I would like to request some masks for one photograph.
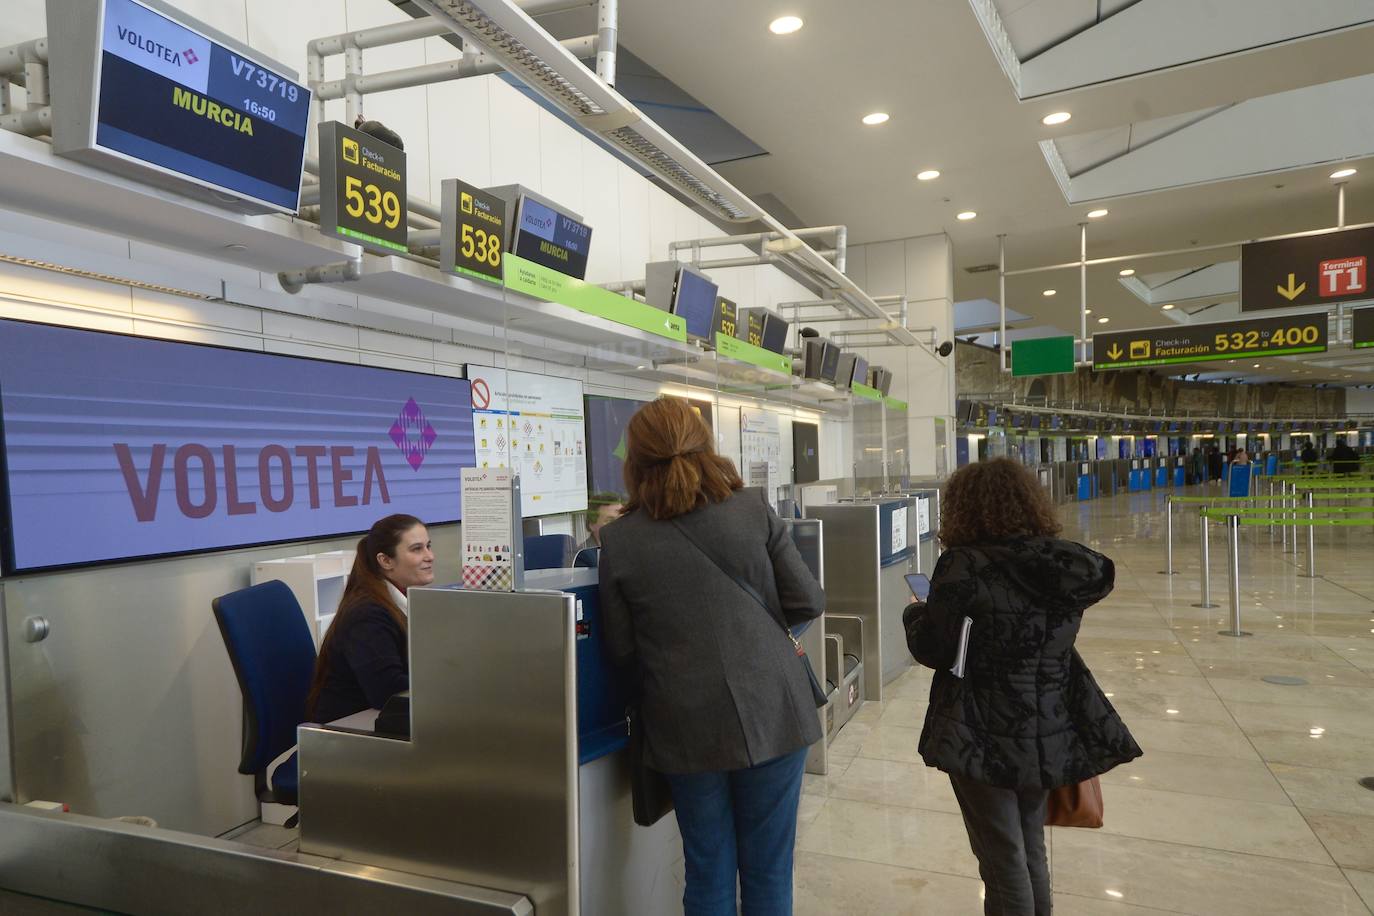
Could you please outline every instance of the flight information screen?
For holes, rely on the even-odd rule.
[[[224,46],[134,0],[104,0],[97,73],[94,142],[97,147],[241,197],[247,197],[282,210],[295,211],[298,205],[311,90],[257,61]]]
[[[585,278],[592,228],[526,196],[520,199],[516,230],[516,238],[513,248],[517,256],[578,279]]]
[[[716,315],[717,285],[702,275],[688,269],[680,269],[675,291],[672,312],[684,319],[686,333],[690,336],[708,340],[712,337],[712,322]]]

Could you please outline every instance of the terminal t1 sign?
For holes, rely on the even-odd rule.
[[[1372,298],[1368,270],[1374,255],[1374,228],[1364,228],[1246,244],[1241,247],[1241,310],[1250,311],[1333,304]]]

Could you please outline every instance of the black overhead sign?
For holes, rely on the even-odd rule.
[[[1374,347],[1374,308],[1355,309],[1352,314],[1353,318],[1353,332],[1352,345],[1355,349]]]
[[[1327,312],[1317,312],[1309,315],[1248,319],[1197,325],[1181,325],[1093,335],[1093,370],[1137,368],[1194,363],[1227,359],[1250,358],[1323,352],[1327,349]]]
[[[506,201],[500,197],[456,179],[446,179],[441,182],[441,216],[440,259],[441,269],[447,273],[458,273],[500,283],[503,278],[502,254],[506,230]]]
[[[364,133],[337,122],[327,122],[319,126],[320,172],[320,232],[355,242],[382,253],[406,252],[408,237],[406,215],[406,155],[402,150]]]
[[[1374,299],[1370,290],[1369,267],[1374,258],[1374,228],[1364,228],[1242,245],[1241,257],[1241,310],[1248,311],[1334,304],[1347,301]]]

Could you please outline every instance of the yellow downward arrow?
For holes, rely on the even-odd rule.
[[[1107,355],[1112,359],[1118,359],[1122,356],[1124,351],[1116,344],[1114,344],[1107,350]]]
[[[1306,288],[1306,282],[1299,284],[1295,287],[1295,275],[1289,272],[1287,287],[1281,286],[1276,287],[1277,292],[1290,301],[1294,300],[1298,296],[1304,292]]]

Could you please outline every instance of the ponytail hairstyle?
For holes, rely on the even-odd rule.
[[[306,704],[306,715],[312,717],[321,691],[332,669],[335,636],[341,625],[367,605],[381,606],[404,633],[408,630],[407,617],[396,604],[387,587],[388,581],[377,559],[379,553],[395,559],[403,534],[422,523],[420,519],[406,514],[394,514],[378,520],[358,543],[353,564],[335,616],[320,647]]]
[[[709,503],[725,501],[734,491],[743,487],[743,482],[731,461],[714,453],[711,433],[696,410],[684,399],[666,396],[645,405],[631,419],[627,428],[627,453],[624,465],[624,477],[629,496],[624,512],[642,509],[653,519],[662,520],[688,513]]]

